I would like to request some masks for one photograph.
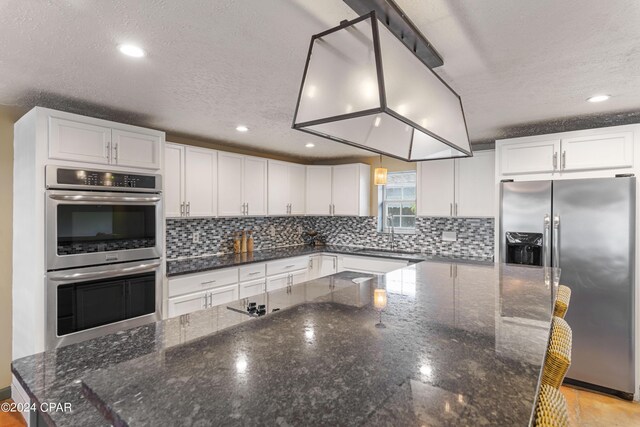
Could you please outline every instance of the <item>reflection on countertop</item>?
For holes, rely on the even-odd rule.
[[[292,257],[325,253],[330,254],[358,255],[370,257],[404,260],[414,263],[426,260],[437,260],[447,262],[455,261],[462,262],[493,263],[492,259],[469,257],[444,257],[415,252],[394,251],[350,246],[328,245],[295,245],[240,254],[224,254],[212,256],[204,256],[167,260],[167,276],[175,276],[231,267]]]
[[[73,413],[48,413],[49,421],[61,426],[105,424],[101,412],[120,425],[174,425],[206,423],[214,420],[221,425],[269,424],[312,425],[360,425],[365,424],[428,425],[526,425],[530,421],[538,378],[545,352],[552,312],[552,287],[545,279],[545,269],[494,264],[482,265],[424,261],[381,276],[344,272],[253,297],[249,300],[266,306],[268,315],[257,318],[245,315],[247,300],[220,306],[14,361],[12,370],[36,401],[71,402]],[[387,299],[382,314],[383,329],[376,327],[381,313],[372,305],[374,289],[384,289]]]

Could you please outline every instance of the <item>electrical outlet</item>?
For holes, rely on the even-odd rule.
[[[194,232],[192,235],[192,242],[195,243],[200,243],[200,233],[198,232]]]
[[[450,232],[444,231],[442,234],[442,240],[445,241],[449,242],[453,242],[457,241],[457,236],[456,232]]]

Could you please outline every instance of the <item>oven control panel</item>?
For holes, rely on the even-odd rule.
[[[83,188],[92,187],[103,190],[109,189],[116,190],[125,190],[130,189],[154,191],[160,189],[159,176],[155,175],[132,174],[126,173],[81,169],[55,168],[55,177],[48,175],[48,178],[53,178],[54,182],[48,182],[48,187],[60,187],[64,188],[73,187]]]

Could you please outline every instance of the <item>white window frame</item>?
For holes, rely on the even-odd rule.
[[[391,229],[389,225],[387,214],[387,206],[389,203],[394,204],[399,203],[402,209],[403,204],[413,204],[417,206],[417,183],[415,180],[411,185],[410,183],[404,184],[393,184],[392,187],[396,188],[414,187],[416,195],[416,197],[412,199],[407,199],[387,200],[386,197],[388,185],[384,185],[381,192],[382,201],[381,204],[382,228],[382,232],[386,233],[390,233]],[[411,234],[415,233],[415,227],[399,227],[394,228],[395,233],[400,233]],[[416,174],[416,171],[409,170],[409,171],[388,172],[388,176],[401,173],[411,173]],[[417,218],[417,211],[415,215],[399,215],[402,217],[412,217]]]

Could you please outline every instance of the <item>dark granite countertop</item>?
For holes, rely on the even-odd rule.
[[[72,411],[45,414],[45,421],[57,426],[132,425],[364,425],[529,425],[552,316],[552,287],[545,283],[543,268],[494,264],[482,265],[426,261],[380,276],[344,272],[251,298],[267,305],[269,314],[257,319],[244,314],[244,301],[240,301],[140,327],[13,361],[12,371],[35,402],[71,403]],[[385,328],[375,327],[380,315],[371,304],[374,288],[386,288],[388,303],[381,315]]]
[[[286,258],[324,253],[331,254],[345,254],[392,259],[405,260],[411,263],[418,262],[428,259],[453,260],[453,259],[486,262],[494,262],[490,260],[474,258],[433,256],[417,252],[405,252],[346,246],[328,245],[311,246],[307,245],[300,245],[256,251],[245,254],[227,254],[216,256],[210,256],[186,258],[167,261],[167,276],[174,276],[207,271]]]

